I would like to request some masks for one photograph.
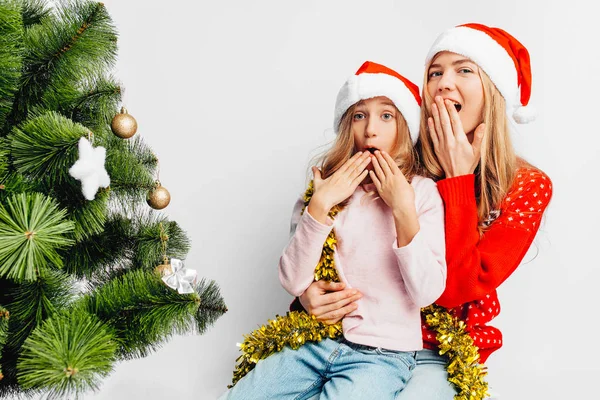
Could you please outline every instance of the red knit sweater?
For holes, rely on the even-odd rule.
[[[480,350],[481,362],[485,362],[491,353],[502,346],[502,335],[499,330],[487,324],[500,313],[500,307],[496,290],[500,284],[506,280],[519,265],[534,239],[542,218],[543,213],[552,195],[552,185],[550,179],[541,171],[531,168],[520,168],[514,183],[500,206],[499,214],[481,238],[478,232],[474,175],[467,175],[437,181],[438,188],[445,203],[447,278],[446,289],[436,303],[447,308],[466,323],[468,332]],[[425,348],[436,349],[438,343],[432,330],[423,322],[423,339]]]

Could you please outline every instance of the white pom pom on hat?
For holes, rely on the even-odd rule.
[[[428,52],[425,65],[429,65],[436,54],[442,51],[448,51],[465,56],[477,63],[487,74],[506,101],[507,114],[511,116],[517,123],[523,124],[535,120],[536,114],[534,109],[528,105],[530,99],[532,79],[529,54],[526,48],[515,38],[500,28],[489,27],[481,24],[470,23],[451,28],[441,34],[436,40]]]
[[[390,99],[406,120],[413,145],[417,141],[420,123],[420,111],[421,99],[418,86],[395,71],[385,66],[367,60],[344,84],[338,93],[334,113],[334,131],[338,132],[340,122],[343,115],[352,105],[360,101],[380,96],[384,96]]]

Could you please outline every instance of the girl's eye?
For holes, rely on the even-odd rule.
[[[391,120],[392,118],[393,120],[393,114],[389,113],[385,113],[382,115],[382,119],[386,120],[387,121]]]
[[[365,115],[361,113],[356,113],[355,115],[354,113],[353,119],[356,120],[361,120],[365,118]]]
[[[458,71],[461,73],[472,73],[473,71],[471,69],[467,68],[463,68]]]
[[[441,71],[432,71],[434,72],[430,72],[428,76],[429,78],[430,79],[436,77],[438,77],[442,75]]]

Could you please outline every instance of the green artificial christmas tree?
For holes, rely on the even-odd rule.
[[[0,0],[0,397],[39,393],[56,398],[75,397],[96,388],[118,361],[147,355],[175,334],[202,333],[227,310],[216,282],[195,279],[195,274],[181,262],[189,249],[189,240],[178,224],[153,210],[163,208],[168,202],[168,194],[157,181],[157,158],[136,133],[135,119],[120,109],[122,87],[110,73],[116,59],[117,33],[104,4],[87,1],[59,1],[52,7],[42,0]]]

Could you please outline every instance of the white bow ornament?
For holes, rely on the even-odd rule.
[[[173,258],[170,261],[172,273],[162,278],[166,285],[177,291],[181,294],[195,293],[194,287],[197,281],[197,271],[185,268],[183,261]]]

